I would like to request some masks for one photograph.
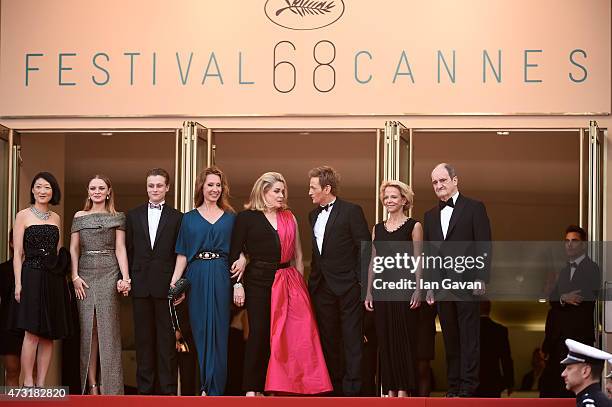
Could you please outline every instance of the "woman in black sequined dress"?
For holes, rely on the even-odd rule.
[[[19,304],[15,327],[25,331],[21,354],[21,363],[24,374],[24,387],[43,387],[51,359],[54,339],[60,339],[69,335],[71,330],[71,321],[68,290],[65,275],[53,274],[57,261],[61,231],[61,220],[59,215],[49,209],[49,205],[57,205],[60,200],[60,191],[58,183],[51,173],[41,172],[34,177],[31,187],[31,206],[20,211],[15,218],[13,243],[14,248],[15,299]],[[37,365],[37,378],[33,378],[33,369],[35,361]]]

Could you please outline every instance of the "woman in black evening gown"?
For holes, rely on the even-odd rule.
[[[52,355],[53,340],[67,337],[72,331],[69,294],[64,270],[58,270],[58,251],[60,246],[61,222],[59,215],[49,209],[49,205],[57,205],[61,199],[59,185],[51,173],[42,172],[36,175],[32,181],[30,207],[22,210],[18,213],[15,220],[13,242],[14,250],[15,300],[19,303],[16,327],[25,331],[21,354],[21,364],[24,375],[24,387],[43,387]],[[34,381],[33,368],[36,360],[37,376]]]
[[[381,366],[383,392],[392,397],[406,397],[417,393],[417,357],[416,352],[418,321],[418,310],[421,294],[419,286],[422,271],[418,268],[414,270],[387,270],[376,276],[386,282],[407,278],[414,282],[415,290],[376,290],[377,286],[373,284],[373,275],[370,271],[367,295],[365,304],[367,311],[374,311]],[[409,186],[399,181],[385,181],[380,187],[380,198],[389,215],[388,220],[374,225],[373,234],[374,255],[395,257],[397,253],[418,257],[422,250],[423,229],[420,223],[407,216],[413,201],[414,194]]]
[[[230,264],[239,257],[240,251],[249,255],[249,262],[245,271],[244,284],[249,330],[249,335],[245,349],[244,370],[242,387],[248,396],[263,395],[268,363],[270,355],[270,323],[271,290],[280,261],[279,239],[277,233],[264,214],[264,210],[276,206],[285,209],[285,203],[265,202],[263,195],[270,190],[272,186],[279,182],[284,185],[284,179],[270,175],[269,177],[260,177],[253,187],[249,201],[245,206],[245,210],[238,214],[236,220],[233,231],[230,252]]]

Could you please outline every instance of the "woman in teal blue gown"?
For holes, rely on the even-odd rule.
[[[176,245],[177,261],[172,279],[171,286],[186,272],[186,278],[192,283],[187,296],[192,331],[197,353],[200,370],[202,395],[220,396],[224,393],[227,375],[227,349],[230,319],[231,291],[231,280],[228,256],[235,214],[228,202],[229,189],[224,175],[217,167],[209,167],[197,177],[195,189],[195,204],[196,208],[184,215]],[[240,258],[232,268],[232,272],[240,272],[240,264],[244,270],[244,258]],[[237,289],[242,289],[239,283]]]

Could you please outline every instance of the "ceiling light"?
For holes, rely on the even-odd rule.
[[[510,135],[510,132],[508,131],[497,131],[497,135],[500,136],[506,136]]]
[[[101,135],[104,136],[111,136],[114,134],[111,132],[102,132]]]

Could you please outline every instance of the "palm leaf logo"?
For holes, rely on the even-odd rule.
[[[278,16],[286,10],[288,10],[295,14],[299,15],[301,17],[308,15],[323,15],[331,12],[331,9],[335,7],[334,1],[326,1],[304,0],[293,0],[292,2],[289,0],[285,0],[287,7],[284,7],[277,10],[275,14]]]

